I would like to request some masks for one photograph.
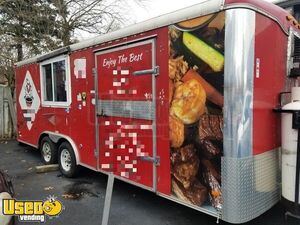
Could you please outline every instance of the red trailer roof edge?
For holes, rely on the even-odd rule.
[[[279,24],[283,31],[288,35],[289,33],[289,27],[296,24],[293,24],[293,20],[288,20],[287,18],[290,14],[284,9],[270,2],[268,2],[264,0],[225,0],[225,4],[224,9],[241,8],[245,8],[253,10],[263,15],[268,17],[273,20]]]

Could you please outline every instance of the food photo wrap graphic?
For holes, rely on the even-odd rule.
[[[181,200],[185,202],[199,206],[206,205],[212,206],[217,210],[221,210],[222,204],[221,181],[221,157],[223,153],[223,114],[222,110],[224,102],[223,94],[224,92],[224,51],[225,17],[224,12],[201,17],[179,23],[169,27],[169,42],[170,46],[169,59],[169,98],[170,108],[169,123],[171,174],[171,180],[172,194]]]

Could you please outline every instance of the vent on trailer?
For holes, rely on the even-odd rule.
[[[292,39],[290,43],[291,54],[290,63],[290,71],[289,76],[292,77],[296,77],[300,76],[300,38],[293,33],[291,36],[291,40]]]

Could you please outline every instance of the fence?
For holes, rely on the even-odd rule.
[[[13,138],[15,136],[16,128],[16,114],[15,105],[12,97],[12,93],[10,88],[6,86],[0,85],[0,140]]]

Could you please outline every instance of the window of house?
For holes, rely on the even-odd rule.
[[[58,58],[47,61],[41,64],[41,76],[42,104],[52,106],[68,106],[70,103],[70,82],[68,70],[68,66],[66,57],[62,58]]]

